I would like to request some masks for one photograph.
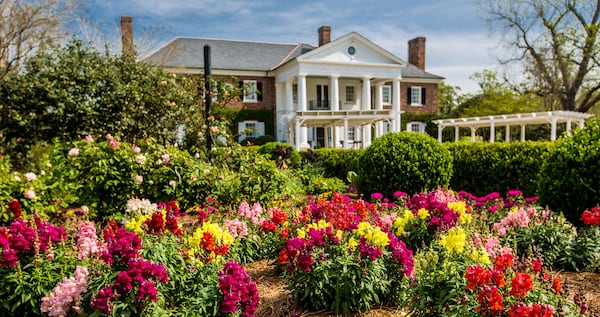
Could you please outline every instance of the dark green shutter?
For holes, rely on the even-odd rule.
[[[257,82],[256,86],[257,88],[256,95],[257,93],[257,101],[261,101],[263,100],[263,96],[262,91],[263,93],[262,85],[263,87],[262,82]]]
[[[425,88],[421,88],[421,104],[424,105],[426,104],[426,90]]]

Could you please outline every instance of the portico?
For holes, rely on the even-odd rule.
[[[400,131],[401,110],[400,105],[400,83],[402,79],[401,70],[407,64],[356,33],[351,33],[346,36],[300,56],[286,65],[280,66],[276,75],[277,115],[277,133],[286,136],[286,142],[294,145],[297,150],[317,147],[360,148],[369,146],[372,140],[388,132]],[[386,90],[386,99],[384,103],[384,86]]]

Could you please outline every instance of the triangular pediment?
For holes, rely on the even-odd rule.
[[[359,64],[386,64],[398,66],[405,66],[406,62],[357,33],[353,32],[317,48],[308,53],[302,55],[297,58],[298,62],[319,61],[319,62]]]

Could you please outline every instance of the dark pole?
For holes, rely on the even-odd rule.
[[[209,162],[213,161],[212,160],[212,139],[210,127],[211,105],[212,99],[211,78],[211,49],[207,43],[204,47],[204,63],[205,85],[205,111],[206,137],[206,141],[207,157]]]

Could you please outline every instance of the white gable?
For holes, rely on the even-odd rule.
[[[406,63],[392,54],[356,33],[351,33],[345,36],[318,48],[297,58],[299,62],[307,61],[314,61],[334,63],[369,64],[406,65]]]

